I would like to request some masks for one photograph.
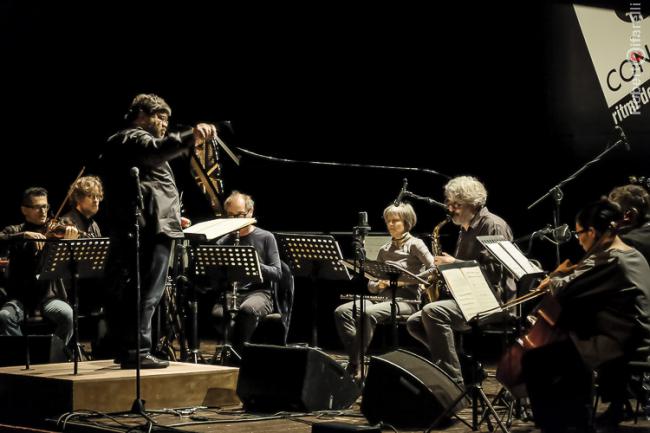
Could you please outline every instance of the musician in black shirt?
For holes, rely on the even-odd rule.
[[[69,192],[71,209],[61,218],[65,223],[73,225],[78,229],[82,237],[93,238],[101,237],[101,232],[99,227],[93,218],[99,210],[99,205],[103,198],[103,187],[100,179],[95,176],[85,176],[79,178],[71,187]]]
[[[154,311],[162,296],[167,275],[172,240],[182,238],[179,196],[173,173],[168,161],[180,156],[188,154],[193,147],[213,138],[216,133],[215,125],[202,123],[179,133],[166,134],[172,109],[161,97],[151,94],[140,94],[135,97],[125,117],[129,125],[109,138],[100,159],[106,199],[104,207],[108,232],[111,239],[111,252],[109,256],[108,274],[115,292],[109,314],[110,327],[121,326],[119,334],[123,346],[120,355],[122,368],[134,368],[136,364],[135,303],[134,243],[133,238],[135,220],[134,209],[139,200],[134,176],[139,174],[142,211],[138,219],[140,232],[141,301],[140,356],[142,368],[164,368],[169,364],[151,355],[152,342],[151,323]],[[125,316],[124,312],[134,312]]]

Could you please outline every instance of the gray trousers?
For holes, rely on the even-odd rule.
[[[357,309],[356,319],[353,315],[353,308],[354,302],[350,302],[343,304],[336,308],[334,312],[336,328],[345,350],[348,355],[351,363],[358,364],[360,359],[361,353],[365,354],[372,338],[377,324],[390,322],[391,318],[391,301],[375,303],[370,301],[364,300],[364,319],[363,352],[361,352],[360,332],[358,332],[361,321],[359,311],[360,301],[356,301]],[[397,302],[397,315],[411,315],[417,311],[417,305],[411,303]]]
[[[42,313],[44,317],[56,324],[55,334],[67,345],[72,337],[73,333],[73,312],[71,306],[65,301],[58,299],[51,299],[44,304],[42,308]],[[22,336],[21,326],[24,320],[24,312],[22,307],[19,302],[13,301],[9,301],[0,308],[0,335],[18,336]]]
[[[457,384],[463,384],[463,379],[459,360],[456,350],[453,331],[465,331],[470,329],[461,312],[455,300],[448,299],[429,303],[420,311],[412,315],[407,322],[407,328],[410,334],[427,346],[431,354],[432,361],[450,376]]]
[[[273,311],[273,298],[271,292],[267,290],[258,290],[247,294],[240,306],[238,311],[235,317],[232,340],[234,348],[241,355],[244,343],[249,342],[261,319]]]

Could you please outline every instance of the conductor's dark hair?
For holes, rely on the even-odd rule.
[[[143,112],[148,115],[152,115],[159,112],[165,112],[169,116],[171,116],[171,108],[164,99],[154,94],[138,94],[133,100],[125,116],[125,121],[131,122],[136,119],[139,113]]]

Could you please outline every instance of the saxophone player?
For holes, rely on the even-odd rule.
[[[485,186],[476,178],[468,176],[461,176],[452,179],[444,186],[445,201],[453,223],[459,227],[459,235],[453,255],[443,252],[434,258],[435,266],[460,261],[477,260],[493,285],[499,292],[500,297],[505,300],[515,294],[516,288],[513,278],[503,276],[501,269],[477,239],[477,236],[494,235],[502,235],[508,240],[513,240],[512,232],[509,226],[503,219],[489,211],[486,206],[487,194]],[[407,320],[407,328],[409,333],[429,348],[433,362],[440,367],[458,384],[463,386],[464,382],[454,342],[453,330],[460,331],[469,329],[455,300],[451,299],[443,299],[427,304],[422,310],[415,313]]]
[[[388,292],[389,282],[384,280],[368,282],[368,290],[372,293],[386,297],[385,301],[375,302],[364,300],[364,322],[363,349],[361,353],[360,340],[361,336],[358,330],[360,323],[360,318],[353,315],[354,302],[350,302],[340,305],[334,312],[336,328],[340,338],[349,357],[348,372],[356,379],[360,374],[359,361],[367,349],[377,324],[390,321],[391,315],[391,300]],[[417,219],[411,204],[401,203],[398,206],[392,204],[385,208],[383,215],[387,228],[391,236],[391,241],[382,246],[378,254],[377,261],[395,263],[413,273],[418,274],[433,267],[434,259],[422,240],[411,235],[410,231],[415,226]],[[404,300],[411,300],[416,302],[397,302],[399,315],[408,315],[414,313],[418,309],[419,288],[417,284],[399,286],[395,295]],[[357,300],[357,308],[361,304]]]

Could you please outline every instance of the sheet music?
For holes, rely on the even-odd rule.
[[[441,271],[449,289],[460,308],[465,320],[469,321],[481,313],[488,312],[480,316],[486,316],[501,311],[498,301],[491,290],[479,266],[441,267]]]
[[[517,280],[527,273],[525,269],[512,257],[509,251],[504,248],[503,242],[493,243],[488,243],[484,245],[491,251],[491,253],[495,256],[512,272]]]
[[[533,264],[512,242],[507,240],[501,235],[494,235],[490,236],[478,236],[477,238],[482,245],[512,273],[517,281],[527,274],[533,274],[542,272],[543,271]]]
[[[256,218],[219,218],[195,224],[195,225],[183,230],[183,231],[189,239],[193,237],[209,241],[252,224],[256,223]]]
[[[499,243],[517,263],[521,265],[526,272],[527,273],[536,273],[543,271],[529,261],[530,260],[524,256],[522,252],[511,242],[507,241],[501,241]]]

